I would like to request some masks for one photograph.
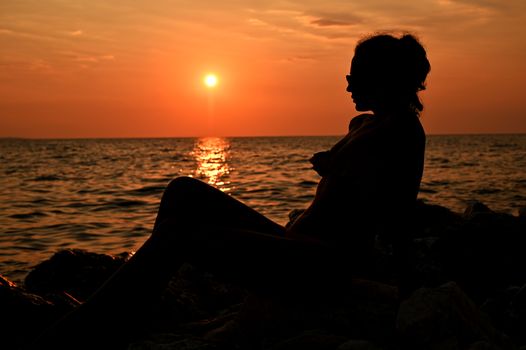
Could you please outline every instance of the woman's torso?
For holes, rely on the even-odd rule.
[[[404,221],[414,207],[423,171],[425,140],[425,134],[417,116],[412,114],[379,117],[372,115],[360,115],[351,120],[348,134],[328,152],[328,170],[318,184],[315,198],[293,229],[293,234],[305,235],[336,243],[350,241],[360,244],[359,240],[370,240],[370,236],[379,230],[379,223],[391,222],[394,226],[399,221]]]

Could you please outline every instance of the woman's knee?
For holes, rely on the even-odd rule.
[[[180,202],[186,202],[188,205],[188,202],[194,200],[196,196],[196,193],[201,191],[206,184],[199,180],[186,176],[182,176],[174,179],[169,182],[164,191],[162,200],[172,202],[176,200]]]
[[[202,186],[203,185],[202,181],[196,179],[188,176],[182,176],[174,178],[170,181],[165,190],[165,192],[179,192],[186,191],[189,189],[194,188],[198,186]]]

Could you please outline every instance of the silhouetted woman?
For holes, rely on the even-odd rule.
[[[196,179],[185,177],[175,178],[165,189],[151,236],[129,261],[125,264],[86,302],[40,337],[39,343],[51,348],[95,347],[97,343],[110,344],[108,339],[125,339],[141,324],[140,320],[184,261],[214,272],[218,276],[247,288],[253,293],[286,298],[315,298],[325,294],[334,295],[344,293],[352,276],[367,275],[376,234],[390,235],[395,245],[403,247],[404,236],[399,228],[406,228],[414,208],[423,170],[425,135],[419,120],[419,113],[423,108],[417,93],[422,90],[430,67],[425,50],[413,36],[376,35],[360,42],[355,49],[347,86],[358,111],[372,111],[372,114],[361,114],[350,121],[348,134],[329,150],[315,154],[311,159],[314,168],[321,176],[314,199],[308,208],[286,228],[274,222],[227,194]]]

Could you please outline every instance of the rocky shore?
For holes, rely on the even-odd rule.
[[[494,212],[482,203],[473,203],[462,213],[455,213],[444,207],[419,202],[412,257],[408,274],[412,287],[406,295],[398,289],[399,273],[395,267],[391,246],[387,242],[377,241],[373,279],[354,279],[349,297],[339,300],[320,300],[315,302],[274,300],[254,295],[240,287],[224,283],[211,274],[186,264],[171,281],[160,302],[152,312],[143,333],[127,346],[128,350],[151,349],[270,349],[274,350],[295,349],[371,350],[376,349],[464,349],[475,350],[498,349],[526,349],[526,212],[522,210],[518,216]],[[0,277],[0,305],[2,324],[0,328],[1,349],[17,349],[22,347],[45,327],[81,303],[128,258],[128,253],[112,256],[77,250],[62,250],[30,271],[22,286]]]

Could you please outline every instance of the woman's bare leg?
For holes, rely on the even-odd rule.
[[[219,190],[199,180],[188,177],[178,177],[170,182],[165,191],[162,197],[154,227],[154,231],[161,222],[166,219],[173,220],[187,221],[191,224],[207,223],[210,226],[215,225],[226,227],[246,228],[277,235],[284,235],[284,227],[272,221],[241,202]]]
[[[187,261],[218,274],[226,279],[261,293],[278,294],[296,281],[313,280],[314,275],[324,275],[323,270],[328,255],[318,246],[284,237],[284,228],[231,197],[200,181],[189,178],[176,178],[167,188],[162,199],[152,235],[130,260],[125,264],[85,303],[45,334],[39,343],[48,346],[52,344],[56,348],[77,347],[81,344],[93,344],[95,339],[101,340],[106,337],[121,338],[133,333],[134,327],[139,327],[141,319],[147,312],[151,303],[158,298],[170,279],[183,262]]]

